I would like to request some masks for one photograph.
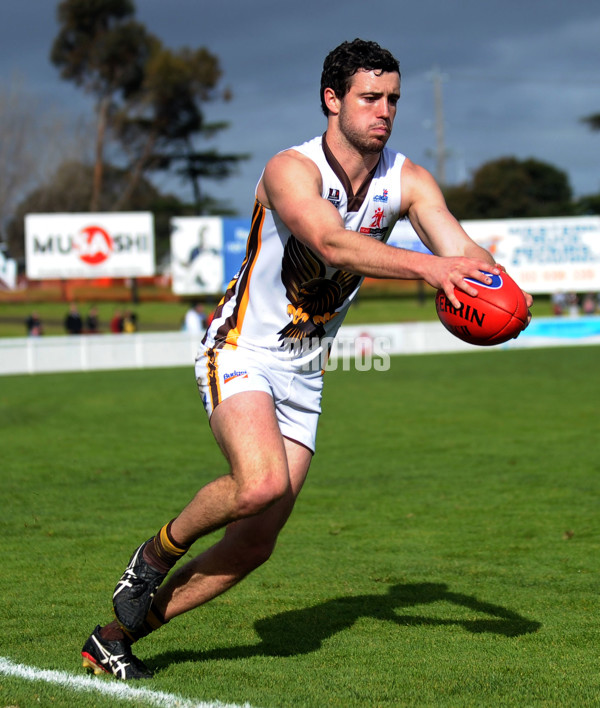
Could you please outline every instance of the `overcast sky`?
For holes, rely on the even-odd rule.
[[[579,119],[600,111],[600,2],[593,0],[424,0],[418,2],[350,0],[136,0],[137,18],[169,48],[205,46],[220,58],[224,84],[230,87],[235,98],[228,104],[208,104],[205,116],[210,120],[228,120],[231,127],[219,135],[215,146],[223,152],[250,152],[253,158],[242,165],[237,176],[224,182],[204,185],[214,196],[229,200],[242,216],[249,216],[255,185],[265,162],[273,153],[322,133],[326,124],[319,105],[320,75],[324,56],[340,42],[358,37],[377,41],[399,58],[402,74],[402,95],[390,146],[435,172],[435,108],[432,76],[436,66],[441,71],[447,182],[464,181],[481,163],[504,156],[535,157],[566,171],[576,195],[600,192],[600,133],[593,133]],[[39,97],[42,105],[75,116],[91,112],[93,103],[78,89],[61,79],[47,57],[58,30],[55,0],[0,0],[0,73],[3,85],[20,75],[23,89]]]

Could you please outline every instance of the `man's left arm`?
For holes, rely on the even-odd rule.
[[[495,262],[491,253],[474,242],[447,208],[442,192],[430,173],[420,166],[407,160],[402,171],[403,210],[407,213],[411,223],[424,245],[436,255],[447,257],[461,256],[486,260],[492,266]]]
[[[436,255],[446,257],[460,257],[475,258],[487,261],[490,265],[504,270],[503,266],[496,264],[492,254],[471,239],[454,216],[449,211],[440,188],[427,170],[407,160],[403,167],[402,178],[403,208],[420,239],[429,250]],[[533,300],[531,295],[523,291],[528,307],[532,306]]]

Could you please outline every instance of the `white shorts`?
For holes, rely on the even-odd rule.
[[[273,398],[277,418],[282,435],[300,443],[314,452],[318,420],[321,412],[321,402],[323,383],[322,371],[310,372],[298,371],[289,364],[267,354],[259,353],[246,349],[210,349],[202,348],[196,357],[195,371],[197,383],[208,418],[220,402],[237,393],[251,391],[263,391]]]

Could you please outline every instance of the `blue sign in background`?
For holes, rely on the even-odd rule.
[[[224,266],[224,286],[223,290],[225,291],[229,283],[237,273],[244,259],[246,248],[246,243],[251,224],[250,219],[241,219],[223,218],[223,244]]]

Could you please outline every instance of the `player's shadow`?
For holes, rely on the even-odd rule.
[[[155,656],[152,663],[156,668],[179,662],[245,658],[256,656],[287,656],[305,654],[319,650],[326,639],[351,627],[359,618],[371,618],[395,623],[400,626],[460,626],[467,631],[475,634],[488,633],[512,637],[535,632],[542,626],[539,622],[526,618],[504,607],[479,600],[472,596],[450,591],[445,583],[421,583],[417,584],[398,584],[390,586],[386,595],[374,594],[335,598],[304,609],[287,611],[255,621],[254,627],[261,641],[256,645],[232,646],[195,652],[186,647],[180,651],[168,652]],[[450,606],[445,617],[433,617],[414,613],[414,607],[435,603],[444,603]],[[456,615],[464,613],[463,609],[485,616],[472,619],[463,619]],[[463,608],[460,613],[452,612],[452,606]]]

